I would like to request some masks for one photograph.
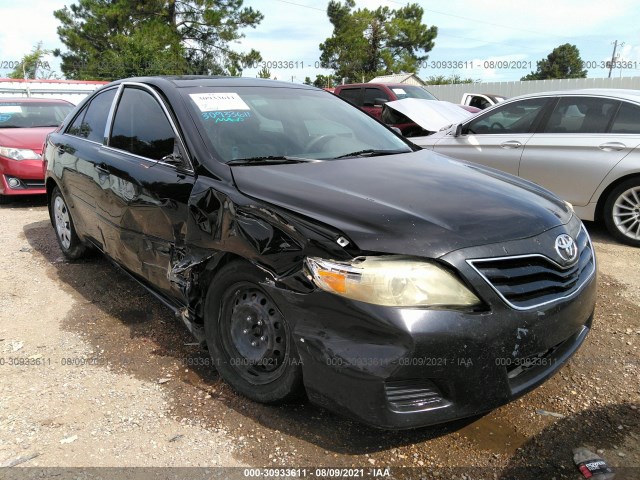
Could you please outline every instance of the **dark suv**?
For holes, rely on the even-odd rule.
[[[475,415],[513,400],[548,379],[577,350],[590,330],[596,295],[596,264],[589,236],[569,205],[540,187],[507,174],[419,149],[358,109],[327,92],[291,83],[239,78],[165,77],[128,79],[111,83],[84,100],[47,140],[44,155],[51,220],[62,252],[71,259],[80,258],[89,246],[103,252],[174,310],[197,339],[207,346],[220,375],[239,392],[258,402],[279,402],[305,391],[313,402],[381,428],[410,428]]]

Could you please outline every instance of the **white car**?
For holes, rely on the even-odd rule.
[[[490,108],[469,119],[426,137],[415,137],[411,139],[416,144],[449,156],[482,164],[528,179],[552,191],[571,204],[582,220],[603,220],[611,234],[622,242],[640,247],[640,121],[640,91],[617,89],[589,89],[554,92],[544,92],[512,98]]]

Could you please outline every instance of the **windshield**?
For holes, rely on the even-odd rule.
[[[395,94],[399,100],[406,98],[417,98],[431,100],[437,100],[437,98],[422,87],[410,85],[404,85],[400,87],[391,87],[391,89]]]
[[[73,109],[73,105],[70,105],[53,102],[0,102],[0,128],[25,128],[48,127],[57,127]]]
[[[294,88],[230,86],[226,87],[203,87],[183,90],[183,94],[191,106],[199,128],[220,160],[226,162],[253,159],[286,157],[290,158],[326,160],[354,156],[369,156],[413,151],[407,144],[368,115],[326,91]]]

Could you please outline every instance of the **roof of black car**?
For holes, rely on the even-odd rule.
[[[297,88],[315,89],[315,87],[306,85],[274,80],[246,77],[216,76],[207,76],[188,75],[184,76],[170,76],[136,77],[119,80],[114,83],[126,82],[126,81],[152,84],[158,86],[169,83],[178,88],[193,87],[205,87],[209,86],[213,87],[230,86],[264,87]]]

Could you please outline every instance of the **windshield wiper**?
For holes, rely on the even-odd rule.
[[[254,157],[238,159],[232,160],[225,163],[228,165],[273,164],[284,164],[299,163],[316,162],[320,160],[297,157],[287,156],[260,156],[258,157]]]
[[[368,149],[358,151],[349,153],[335,157],[335,159],[338,159],[350,157],[356,157],[360,156],[365,157],[379,156],[396,154],[405,153],[411,153],[413,150],[384,150]]]

